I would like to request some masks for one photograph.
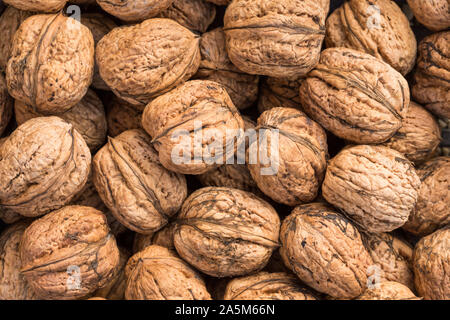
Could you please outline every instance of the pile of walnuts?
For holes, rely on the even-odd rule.
[[[0,283],[0,300],[59,299],[238,300],[269,299],[312,300],[330,299],[391,300],[450,299],[450,6],[448,0],[347,0],[151,0],[143,1],[95,0],[5,0],[0,17]]]

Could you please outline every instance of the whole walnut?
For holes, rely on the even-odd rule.
[[[9,227],[0,234],[0,273],[3,277],[0,277],[0,300],[30,300],[37,299],[36,295],[32,290],[21,273],[21,261],[19,253],[19,244],[22,236],[28,224],[23,222],[20,222]]]
[[[357,298],[357,300],[422,300],[414,294],[408,287],[403,284],[393,281],[380,283],[375,287],[373,288],[368,288],[362,295]]]
[[[83,138],[73,126],[57,117],[40,117],[29,120],[17,128],[0,147],[0,205],[28,217],[36,217],[60,208],[69,203],[83,188],[89,176],[91,163],[91,154]]]
[[[74,299],[83,297],[106,285],[116,275],[119,264],[119,253],[114,236],[110,232],[104,215],[99,211],[93,208],[80,206],[67,206],[34,221],[25,231],[20,242],[20,255],[22,263],[22,273],[33,290],[42,299]]]
[[[299,88],[303,79],[297,79],[277,78],[267,77],[262,81],[258,103],[258,111],[262,113],[273,108],[280,107],[292,108],[301,109],[300,99],[299,94]]]
[[[154,17],[164,10],[168,8],[172,4],[174,0],[133,0],[129,1],[119,0],[97,0],[97,2],[103,10],[112,15],[122,20],[132,22],[137,21],[141,21],[150,18]]]
[[[169,91],[182,83],[196,73],[200,62],[199,37],[173,20],[165,19],[150,19],[139,24],[115,28],[100,40],[96,48],[96,58],[99,69],[100,76],[116,95],[131,104],[142,107],[148,103],[155,97]]]
[[[421,166],[417,168],[417,173],[422,182],[419,191],[418,200],[414,209],[410,214],[409,219],[403,227],[407,231],[415,235],[422,236],[427,235],[444,226],[450,223],[450,157],[437,157],[425,163]]]
[[[223,301],[224,300],[317,300],[312,291],[301,285],[295,276],[285,273],[273,273],[261,272],[253,275],[232,279],[227,285]]]
[[[364,245],[358,230],[349,220],[324,204],[320,203],[313,203],[296,207],[292,212],[283,222],[281,227],[280,238],[282,245],[280,253],[286,265],[306,284],[320,292],[328,294],[335,298],[353,298],[362,294],[366,287],[368,281],[367,274],[368,269],[373,263],[371,258]]]
[[[415,82],[411,91],[415,100],[420,103],[426,108],[440,117],[446,118],[450,118],[450,30],[444,32],[436,33],[424,38],[420,43],[418,48],[419,54],[415,76]]]
[[[345,48],[330,48],[322,51],[319,63],[314,70],[310,72],[300,88],[300,97],[303,109],[312,119],[320,123],[323,127],[339,137],[359,144],[368,143],[381,143],[392,137],[402,126],[402,121],[406,116],[410,102],[409,87],[403,76],[387,64],[375,58],[368,54]]]
[[[117,220],[129,229],[139,233],[150,234],[160,229],[168,223],[168,219],[177,213],[187,194],[187,188],[184,176],[167,170],[158,162],[158,155],[152,144],[148,135],[143,130],[135,129],[121,133],[118,137],[108,139],[108,143],[95,155],[93,163],[93,181],[100,196]]]
[[[327,150],[326,133],[319,125],[310,119],[302,112],[296,109],[288,108],[274,108],[265,112],[258,118],[257,129],[258,141],[253,141],[248,150],[249,161],[248,167],[252,176],[260,190],[275,201],[281,203],[292,206],[302,203],[312,201],[316,197],[325,173],[328,154]],[[266,155],[270,160],[265,163],[262,155]]]
[[[61,14],[54,15],[35,15],[28,18],[22,23],[15,34],[11,52],[11,57],[7,63],[6,76],[9,92],[14,98],[34,107],[39,112],[45,114],[60,113],[68,110],[80,101],[86,93],[92,81],[94,66],[94,43],[92,35],[88,28],[80,24],[77,20],[66,17]]]
[[[131,257],[127,264],[125,271],[127,282],[125,296],[126,300],[211,300],[210,295],[206,289],[204,281],[197,272],[190,267],[187,263],[182,260],[172,251],[160,246],[153,245],[148,247]]]
[[[450,27],[450,2],[447,0],[406,0],[409,6],[414,14],[415,18],[422,24],[432,31],[439,31],[444,30]]]
[[[114,137],[125,131],[133,129],[138,129],[142,127],[141,121],[142,119],[142,111],[137,110],[136,108],[125,101],[117,97],[113,97],[110,102],[110,104],[106,114],[106,116],[108,127],[108,135]]]
[[[204,0],[204,1],[212,3],[218,5],[224,6],[229,4],[233,1],[231,0]]]
[[[244,122],[223,86],[215,82],[207,80],[195,80],[189,81],[173,90],[157,98],[147,105],[144,111],[142,121],[143,128],[150,134],[162,165],[172,171],[187,174],[200,174],[218,166],[234,155],[237,148],[244,140]]]
[[[103,104],[94,91],[89,90],[80,102],[70,109],[62,113],[56,114],[56,116],[73,125],[73,128],[77,130],[81,135],[91,151],[94,151],[103,145],[106,137],[107,127],[106,119]],[[33,107],[18,100],[16,100],[14,105],[15,117],[17,124],[19,125],[33,118],[45,116],[35,111]]]
[[[326,35],[325,42],[327,47],[343,47],[350,48],[373,55],[375,57],[386,62],[403,75],[409,73],[414,66],[417,52],[417,43],[408,19],[395,2],[390,0],[373,0],[369,1],[351,0],[346,2],[332,13],[327,20],[326,25]]]
[[[9,123],[12,116],[13,101],[11,97],[9,96],[5,79],[1,71],[0,72],[0,136],[2,135]]]
[[[259,76],[255,75],[245,74],[234,66],[229,59],[226,49],[225,33],[222,28],[217,28],[202,35],[200,43],[201,60],[199,69],[195,77],[199,79],[211,80],[220,83],[225,87],[233,102],[238,109],[244,109],[249,107],[257,100],[258,94],[258,88]]]
[[[68,0],[4,0],[5,3],[10,5],[18,9],[23,10],[29,11],[48,12],[56,12],[64,8]]]
[[[370,232],[388,232],[398,228],[405,224],[417,201],[420,184],[420,180],[416,173],[412,164],[400,153],[387,147],[377,146],[360,145],[346,148],[329,161],[327,170],[322,187],[322,194],[326,201],[343,211],[360,226]]]
[[[298,77],[304,75],[316,65],[319,59],[320,51],[325,35],[325,21],[329,8],[329,0],[290,0],[286,1],[272,0],[235,0],[227,7],[224,18],[224,28],[226,36],[228,53],[231,61],[241,70],[247,73],[265,75],[275,77]]]
[[[449,255],[450,241],[450,227],[448,226],[422,238],[416,245],[414,253],[414,260],[413,265],[415,277],[415,286],[419,295],[428,300],[450,300],[450,279],[448,275],[450,274],[450,259]]]
[[[206,274],[216,277],[223,277],[245,275],[262,269],[267,263],[272,253],[278,246],[278,241],[280,221],[276,211],[266,202],[251,193],[236,189],[221,187],[208,187],[199,189],[190,195],[184,203],[175,224],[174,231],[174,245],[179,255],[192,266]]]

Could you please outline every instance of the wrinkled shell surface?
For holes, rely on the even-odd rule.
[[[387,64],[367,54],[344,48],[331,48],[322,51],[319,63],[302,84],[300,88],[300,94],[303,110],[314,120],[320,123],[323,127],[339,137],[357,143],[382,143],[391,137],[401,128],[403,119],[407,113],[410,101],[408,82],[396,71]]]
[[[51,213],[33,222],[24,232],[20,245],[20,255],[22,262],[22,272],[29,284],[41,299],[67,299],[80,298],[107,284],[116,274],[119,263],[119,253],[114,236],[110,232],[104,215],[94,208],[78,206],[68,206]],[[78,275],[80,282],[78,287],[76,282]]]
[[[232,0],[206,0],[204,1],[212,3],[214,4],[223,6],[226,5],[230,4]]]
[[[224,28],[226,35],[228,52],[230,59],[238,68],[247,73],[264,75],[276,77],[285,77],[302,76],[312,69],[318,61],[321,47],[325,34],[325,21],[329,8],[329,0],[290,0],[286,1],[270,0],[255,1],[251,0],[235,0],[227,8],[224,19]]]
[[[101,7],[105,11],[114,16],[122,20],[127,21],[141,21],[150,18],[154,17],[162,11],[166,9],[171,5],[174,0],[97,0],[97,2]]]
[[[277,107],[283,107],[301,109],[300,105],[299,90],[300,84],[301,86],[302,79],[297,79],[277,78],[267,77],[262,83],[258,103],[258,109],[260,113],[271,109]]]
[[[24,216],[35,217],[60,208],[70,202],[83,188],[89,176],[91,163],[91,154],[81,135],[68,123],[57,117],[40,117],[29,120],[17,128],[0,147],[0,205],[17,212]]]
[[[391,282],[380,283],[378,287],[367,289],[357,300],[420,300],[411,290],[411,289],[404,285],[400,283],[391,281]]]
[[[142,119],[142,112],[138,110],[131,105],[117,97],[114,97],[109,105],[109,109],[106,116],[108,127],[108,136],[114,137],[125,131],[134,129],[138,129],[142,127],[141,121]]]
[[[447,0],[407,0],[407,2],[417,20],[431,30],[436,31],[444,30],[450,27],[450,2]]]
[[[64,7],[68,0],[4,0],[5,3],[10,5],[21,10],[31,11],[48,12],[56,12],[60,10]]]
[[[5,79],[3,75],[0,70],[0,136],[2,135],[8,125],[12,115],[13,103],[13,99],[9,96]]]
[[[260,270],[266,265],[274,249],[278,248],[278,241],[280,221],[276,211],[266,202],[250,193],[236,189],[215,187],[209,187],[200,189],[191,194],[183,205],[174,228],[174,244],[179,255],[186,261],[197,269],[211,276],[222,277],[244,275]]]
[[[15,34],[11,51],[11,57],[8,62],[6,73],[9,92],[14,98],[35,107],[36,111],[47,114],[64,112],[79,102],[86,93],[92,81],[94,66],[94,43],[92,35],[88,28],[80,24],[77,20],[66,17],[61,14],[54,15],[35,15],[30,17],[23,22]]]
[[[329,207],[320,203],[314,203],[296,207],[291,214],[283,221],[280,234],[280,238],[282,245],[280,252],[285,263],[304,283],[321,292],[336,298],[354,298],[363,293],[367,284],[367,270],[373,263],[371,258],[364,246],[360,234],[355,226],[343,216],[335,212]]]
[[[329,162],[322,188],[322,195],[330,203],[343,211],[359,225],[370,232],[388,232],[398,228],[405,224],[417,201],[420,184],[420,180],[415,171],[413,166],[405,157],[395,150],[380,146],[373,146],[361,145],[347,148],[343,150]]]
[[[134,255],[129,261],[126,267],[125,271],[127,278],[127,285],[124,297],[128,300],[211,300],[210,295],[206,289],[204,281],[201,279],[199,274],[173,252],[163,247],[153,245]]]

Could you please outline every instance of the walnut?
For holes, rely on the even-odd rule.
[[[60,208],[70,202],[83,188],[89,176],[91,163],[91,154],[84,140],[72,125],[57,117],[40,117],[29,120],[17,128],[0,147],[0,205],[28,217],[36,217]]]
[[[379,283],[377,287],[367,289],[361,296],[359,296],[357,300],[422,300],[416,296],[408,287],[398,282],[391,281],[387,282]]]
[[[427,235],[444,226],[450,223],[450,157],[437,157],[425,163],[416,170],[422,182],[419,191],[418,201],[414,209],[410,214],[409,219],[403,227],[406,230],[416,235],[422,236]]]
[[[56,12],[64,8],[68,0],[4,0],[5,3],[10,5],[18,9],[23,10],[29,11],[48,12]]]
[[[420,103],[429,110],[439,116],[445,118],[450,118],[450,62],[449,58],[450,54],[450,31],[433,34],[424,38],[420,43],[418,48],[419,54],[415,76],[415,83],[412,88],[412,95],[416,101]]]
[[[22,236],[28,224],[26,223],[20,222],[9,227],[0,234],[0,273],[2,276],[0,279],[0,300],[30,300],[37,299],[36,295],[32,290],[20,272],[21,266],[21,261],[19,253],[19,244]]]
[[[138,129],[142,127],[141,123],[142,117],[142,111],[137,110],[134,106],[129,104],[125,101],[117,97],[113,97],[106,116],[108,127],[108,135],[114,137],[125,131],[133,129]]]
[[[104,215],[99,211],[93,208],[80,206],[66,206],[35,221],[25,230],[20,243],[20,255],[22,263],[22,272],[31,287],[41,299],[72,299],[84,297],[107,284],[116,274],[119,263],[119,253],[114,236],[110,232]]]
[[[228,283],[223,300],[316,300],[316,298],[312,292],[307,288],[301,285],[295,276],[285,273],[273,273],[261,272],[254,275],[233,279]]]
[[[22,219],[23,217],[23,216],[15,212],[10,209],[2,208],[0,205],[0,220],[4,222],[6,224],[11,224],[16,222]]]
[[[450,240],[450,228],[447,226],[421,239],[417,244],[415,248],[413,265],[415,277],[415,285],[419,295],[428,300],[450,300],[450,279],[448,275],[450,274],[449,254]]]
[[[407,0],[407,2],[417,20],[422,24],[431,30],[436,31],[444,30],[450,27],[450,4],[448,0]]]
[[[395,133],[393,137],[383,144],[383,145],[403,153],[407,159],[416,163],[419,163],[431,158],[435,155],[441,140],[441,134],[439,125],[435,118],[421,106],[413,102],[411,102],[407,113],[402,122],[402,127]]]
[[[367,54],[350,49],[342,48],[330,48],[322,51],[319,63],[302,84],[300,88],[300,97],[303,109],[312,119],[320,123],[323,127],[339,137],[357,143],[381,143],[392,137],[401,127],[408,110],[410,100],[408,83],[401,75],[387,64]]]
[[[114,138],[109,138],[107,144],[95,155],[93,163],[94,167],[93,180],[99,195],[118,221],[128,228],[139,233],[150,234],[160,229],[168,223],[168,219],[179,210],[187,194],[187,188],[184,176],[168,171],[159,163],[157,152],[153,147],[149,136],[142,130],[137,129],[126,131]]]
[[[7,89],[6,81],[5,80],[3,75],[0,70],[0,136],[2,135],[9,123],[12,116],[12,111],[13,101],[9,95]]]
[[[173,241],[173,236],[174,224],[170,224],[153,234],[142,234],[136,233],[134,238],[133,247],[133,252],[135,253],[139,252],[152,245],[157,245],[172,250],[176,250]]]
[[[334,11],[327,20],[326,25],[326,35],[325,42],[327,47],[343,47],[350,48],[373,55],[375,57],[386,62],[403,75],[409,73],[414,66],[417,50],[417,45],[415,36],[410,26],[408,19],[395,2],[390,0],[373,0],[369,1],[351,0],[346,2],[339,8]]]
[[[248,154],[250,158],[248,166],[251,174],[257,185],[262,192],[277,202],[292,206],[302,203],[311,201],[316,197],[326,169],[327,149],[326,136],[325,132],[318,124],[311,120],[301,111],[289,108],[273,108],[263,113],[258,120],[257,128],[258,141],[254,141],[248,150]],[[270,159],[269,164],[264,164],[262,160],[251,159],[252,154],[257,155],[266,154]],[[261,143],[266,139],[268,143]]]
[[[441,132],[443,131],[442,135],[446,134],[447,132],[447,138],[450,133],[450,118],[447,119],[441,118],[438,119],[439,127],[441,128]],[[438,149],[437,150],[437,155],[440,156],[450,156],[450,142],[445,143],[443,140],[442,142]]]
[[[150,19],[138,24],[114,29],[100,40],[96,48],[96,58],[101,77],[117,96],[136,106],[145,106],[151,99],[168,91],[179,85],[196,73],[200,62],[199,38],[189,30],[172,20],[166,19]]]
[[[97,2],[103,10],[112,15],[122,20],[131,22],[136,21],[141,21],[150,18],[154,17],[164,10],[168,8],[172,4],[174,0],[124,0],[97,0]]]
[[[225,87],[233,102],[238,109],[244,109],[249,107],[257,100],[258,94],[258,88],[259,76],[246,74],[241,71],[234,66],[229,59],[226,49],[225,33],[222,28],[218,28],[202,35],[200,43],[201,60],[199,69],[195,77],[199,79],[211,80],[220,83]]]
[[[291,77],[304,75],[313,68],[318,61],[321,47],[325,34],[325,21],[329,8],[329,0],[288,0],[284,1],[274,0],[264,0],[260,1],[248,0],[235,0],[227,8],[224,18],[224,28],[226,36],[228,53],[231,61],[240,69],[247,73],[265,75],[275,77]]]
[[[200,275],[174,253],[166,248],[155,245],[152,245],[131,257],[126,267],[125,272],[127,279],[127,285],[124,297],[128,300],[211,300],[210,294],[206,290],[205,284]]]
[[[144,110],[142,122],[143,128],[152,136],[155,148],[159,153],[159,158],[163,166],[172,171],[187,174],[200,174],[218,166],[234,155],[237,148],[244,140],[244,122],[223,86],[215,82],[204,80],[189,81],[175,89],[153,100]]]
[[[306,284],[319,291],[337,298],[353,298],[362,294],[366,287],[367,281],[367,270],[373,263],[371,258],[364,246],[357,228],[348,220],[323,203],[313,203],[296,207],[292,212],[283,222],[281,227],[280,238],[282,245],[280,252],[285,264],[296,273],[299,278]]]
[[[420,184],[420,180],[415,171],[413,166],[403,155],[396,151],[382,146],[375,146],[361,145],[346,148],[329,161],[327,170],[322,187],[322,195],[330,203],[343,211],[360,226],[370,232],[388,232],[398,228],[405,224],[417,201]]]
[[[300,105],[299,88],[303,79],[298,79],[276,78],[268,77],[262,82],[258,104],[258,109],[260,113],[271,109],[277,107],[283,107],[301,109]]]
[[[94,151],[103,145],[106,137],[107,127],[106,119],[103,104],[94,91],[89,90],[82,100],[69,110],[55,115],[73,125],[73,128],[77,130],[81,135],[91,151]],[[16,122],[20,125],[25,122],[33,118],[45,116],[35,111],[33,107],[26,104],[16,99],[14,106]]]
[[[232,0],[206,0],[204,1],[208,2],[218,5],[224,6],[230,4]]]

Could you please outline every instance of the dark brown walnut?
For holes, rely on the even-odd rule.
[[[136,233],[134,238],[133,245],[133,252],[135,253],[139,252],[143,250],[147,247],[153,245],[157,245],[172,250],[176,250],[173,241],[173,236],[174,224],[170,224],[153,234],[142,234]]]
[[[174,0],[168,8],[160,13],[160,17],[171,19],[177,22],[183,26],[193,31],[204,33],[208,29],[209,25],[213,22],[216,15],[216,10],[214,5],[203,0]]]
[[[4,0],[4,3],[8,4],[18,9],[27,11],[48,12],[56,12],[60,10],[64,7],[68,0]]]
[[[9,123],[12,117],[13,99],[9,96],[5,79],[1,71],[0,72],[0,136],[2,135]]]
[[[138,129],[142,127],[141,121],[142,119],[142,111],[138,110],[131,105],[117,97],[113,97],[109,106],[106,116],[108,127],[108,136],[114,137],[125,131],[133,129]]]
[[[0,205],[4,208],[9,209],[28,217],[36,217],[60,208],[69,203],[83,188],[89,176],[91,163],[91,154],[83,138],[73,126],[57,117],[40,117],[29,120],[17,128],[0,147]]]
[[[312,291],[301,285],[295,276],[285,273],[273,273],[261,272],[254,275],[233,279],[228,283],[223,300],[317,300]]]
[[[292,206],[302,203],[310,202],[316,197],[326,169],[326,162],[328,155],[325,131],[316,123],[310,119],[302,112],[296,109],[288,108],[274,108],[265,112],[260,116],[256,127],[258,139],[251,144],[248,150],[248,167],[252,176],[260,190],[275,201],[281,203]],[[266,155],[269,161],[265,162],[261,155]]]
[[[450,223],[450,157],[437,157],[425,163],[421,166],[417,168],[417,173],[421,180],[421,184],[417,203],[414,209],[411,213],[408,220],[403,228],[414,235],[421,236],[427,235],[444,226]]]
[[[300,88],[300,97],[303,109],[312,119],[320,123],[323,127],[339,137],[359,144],[384,142],[393,136],[402,126],[402,121],[406,116],[410,102],[409,87],[403,76],[387,64],[375,58],[368,54],[345,48],[328,48],[321,53],[320,61],[314,70],[310,72]]]
[[[217,5],[224,6],[230,4],[232,0],[204,0],[204,1],[212,3]]]
[[[244,73],[234,66],[229,59],[226,47],[225,34],[222,28],[218,28],[202,35],[200,43],[201,60],[199,69],[195,77],[201,79],[209,80],[217,82],[221,84],[225,87],[233,102],[238,109],[244,109],[249,107],[257,100],[258,94],[258,87],[259,77],[256,75],[252,75]]]
[[[287,273],[292,273],[292,272],[284,263],[282,258],[280,254],[280,250],[279,249],[274,251],[268,263],[263,270],[272,273],[276,273],[280,272]]]
[[[97,2],[103,10],[112,15],[122,20],[127,21],[141,21],[150,18],[154,17],[164,10],[168,8],[172,4],[174,0],[97,0]]]
[[[415,76],[415,83],[412,88],[412,95],[417,102],[422,104],[427,109],[440,117],[446,118],[450,118],[450,30],[444,32],[436,33],[424,38],[420,43],[418,48],[419,54]]]
[[[417,51],[417,43],[408,19],[395,2],[390,0],[351,0],[346,2],[339,8],[334,11],[327,20],[326,36],[325,41],[327,47],[343,47],[350,48],[373,55],[375,57],[386,62],[402,74],[405,75],[410,72],[414,65]]]
[[[448,0],[406,0],[409,6],[414,14],[415,18],[422,24],[432,31],[437,31],[444,30],[450,27],[450,4]]]
[[[20,222],[9,227],[0,234],[0,273],[3,277],[0,277],[0,300],[30,300],[37,299],[36,295],[32,290],[21,273],[21,261],[19,253],[19,245],[22,235],[27,227],[27,223]]]
[[[82,100],[69,110],[55,115],[74,126],[72,127],[77,130],[81,135],[91,151],[94,151],[104,144],[106,136],[107,128],[106,118],[103,105],[101,101],[93,90],[89,90]],[[18,100],[16,100],[14,105],[15,117],[17,124],[19,125],[33,118],[45,116],[35,111],[33,107]]]
[[[44,114],[61,113],[71,108],[81,100],[86,93],[92,81],[94,66],[94,43],[92,35],[89,29],[74,19],[66,17],[61,14],[53,15],[35,15],[30,17],[23,22],[15,34],[11,52],[11,57],[7,63],[6,76],[9,92],[14,98],[34,107],[39,112]]]
[[[306,284],[320,292],[325,293],[335,298],[353,298],[362,294],[367,284],[367,270],[374,263],[364,245],[358,230],[349,220],[324,204],[320,203],[313,203],[296,207],[292,212],[283,222],[281,227],[280,238],[282,245],[280,252],[285,264]]]
[[[421,239],[417,244],[415,248],[413,265],[415,277],[415,286],[419,295],[425,299],[430,300],[450,300],[450,279],[448,275],[450,274],[450,254],[449,250],[450,246],[450,228],[447,226]]]
[[[138,24],[114,29],[100,40],[96,48],[96,58],[101,77],[117,96],[133,105],[143,107],[154,98],[176,87],[196,73],[200,62],[199,37],[173,20],[165,19],[150,19]]]
[[[153,100],[144,110],[142,121],[143,128],[150,134],[162,165],[172,171],[187,174],[201,174],[224,163],[235,154],[237,148],[244,140],[244,122],[223,86],[215,82],[207,80],[194,80],[189,81],[175,89]]]
[[[10,209],[6,209],[0,206],[0,220],[4,222],[6,224],[11,224],[16,222],[22,219],[23,217],[23,216],[15,212]]]
[[[262,81],[258,103],[258,111],[262,113],[273,108],[279,107],[283,107],[301,109],[300,99],[299,94],[299,88],[303,79],[297,79],[277,78],[267,77]]]
[[[319,59],[320,51],[325,35],[325,21],[329,8],[329,0],[290,0],[286,1],[272,0],[255,1],[251,0],[235,0],[227,7],[224,18],[224,28],[226,36],[228,53],[231,61],[241,70],[247,73],[264,75],[281,78],[286,77],[298,77],[304,75],[316,65]]]
[[[152,245],[131,257],[126,267],[125,272],[127,279],[127,284],[125,294],[126,300],[212,300],[206,288],[203,280],[198,273],[182,260],[172,251],[160,246]]]
[[[387,233],[363,233],[362,236],[363,241],[368,251],[371,256],[375,266],[370,272],[375,282],[381,282],[394,281],[402,284],[414,290],[414,284],[412,266],[413,249],[408,243],[397,236]]]
[[[280,221],[276,211],[266,202],[251,193],[236,189],[221,187],[206,187],[198,190],[191,194],[185,202],[175,223],[173,233],[174,245],[179,255],[192,266],[206,274],[219,278],[223,277],[245,275],[262,269],[267,263],[272,253],[278,246],[278,240]]]
[[[74,299],[83,297],[106,285],[113,279],[117,272],[119,264],[119,253],[114,236],[110,232],[105,216],[99,211],[93,208],[80,206],[67,206],[35,221],[25,230],[20,243],[20,255],[22,263],[21,271],[30,286],[40,299]]]
[[[348,216],[360,226],[370,232],[388,232],[398,228],[405,224],[417,201],[420,181],[411,162],[398,152],[388,147],[361,145],[344,148],[339,154],[329,161],[327,170],[322,187],[322,194],[326,201],[345,212]]]
[[[450,156],[450,146],[446,146],[443,144],[441,144],[437,150],[437,152],[436,152],[438,156]],[[450,118],[446,119],[440,118],[439,117],[438,122],[441,129],[442,130],[449,130],[450,132]]]
[[[187,194],[187,188],[184,176],[167,170],[158,162],[158,155],[152,144],[148,135],[143,130],[135,129],[124,132],[115,138],[109,138],[107,143],[94,157],[93,181],[100,196],[117,220],[126,227],[138,233],[151,234],[165,226],[170,218],[179,210]]]
[[[403,284],[393,281],[380,283],[375,287],[373,288],[368,288],[362,295],[357,298],[357,300],[422,300],[414,294],[408,287]]]

